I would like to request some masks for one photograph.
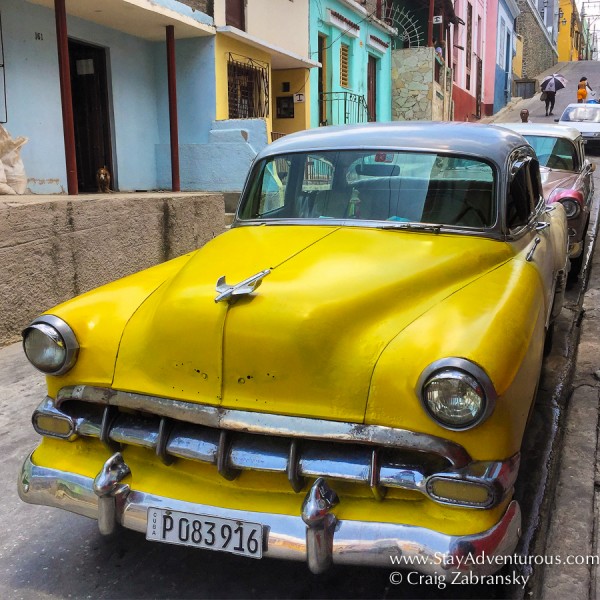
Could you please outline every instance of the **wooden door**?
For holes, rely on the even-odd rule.
[[[97,192],[96,174],[99,168],[105,167],[110,171],[113,178],[111,186],[115,190],[115,181],[112,160],[112,153],[108,104],[108,93],[105,49],[100,47],[69,40],[70,73],[72,90],[78,185],[80,192]]]
[[[377,121],[376,107],[377,99],[377,59],[373,56],[369,55],[368,59],[367,82],[367,101],[368,121]]]

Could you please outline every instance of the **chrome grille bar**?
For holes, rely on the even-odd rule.
[[[390,427],[332,421],[229,409],[134,393],[82,385],[62,388],[57,395],[56,407],[69,400],[76,400],[103,405],[118,406],[180,421],[220,429],[288,438],[323,440],[330,442],[350,442],[385,447],[401,448],[437,455],[447,460],[455,467],[464,466],[471,462],[471,458],[464,448],[458,444],[438,437]]]
[[[296,493],[304,488],[306,478],[329,478],[367,485],[378,500],[382,500],[388,487],[424,493],[437,502],[480,508],[486,508],[498,504],[513,487],[519,464],[519,453],[503,461],[472,462],[457,467],[449,457],[438,451],[446,447],[454,458],[468,455],[459,445],[421,434],[380,427],[269,415],[281,419],[285,426],[268,435],[256,433],[255,428],[245,418],[256,413],[235,412],[240,426],[234,429],[220,428],[177,419],[165,414],[151,414],[146,410],[132,409],[127,394],[118,397],[119,403],[106,403],[113,396],[95,391],[89,395],[82,388],[72,388],[73,394],[62,393],[57,401],[47,397],[33,414],[32,421],[38,433],[72,441],[80,436],[97,438],[111,448],[131,445],[146,448],[155,452],[160,459],[169,464],[179,457],[215,466],[220,475],[227,479],[235,479],[244,469],[285,474]],[[306,429],[311,426],[312,435],[305,439],[282,434],[295,423]],[[406,444],[411,438],[420,440],[415,449]],[[449,495],[446,489],[457,490],[457,484],[463,495],[456,498],[456,491]],[[477,488],[478,497],[471,501],[469,494]],[[332,440],[325,436],[326,428],[333,432]],[[452,486],[444,488],[443,481],[453,481]],[[374,444],[373,439],[388,441],[380,445]],[[201,407],[199,414],[204,415],[208,407]],[[350,436],[350,425],[357,434]],[[96,404],[91,398],[103,400]]]

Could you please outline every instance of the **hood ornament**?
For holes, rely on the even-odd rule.
[[[217,303],[224,300],[228,300],[235,296],[247,295],[255,291],[256,288],[262,283],[262,279],[271,272],[271,269],[266,269],[234,285],[228,285],[226,282],[226,276],[221,276],[218,280],[216,286],[216,290],[218,294],[214,301]]]

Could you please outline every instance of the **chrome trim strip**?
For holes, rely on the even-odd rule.
[[[463,466],[471,462],[471,458],[464,448],[458,444],[435,436],[384,426],[359,424],[236,410],[164,398],[89,386],[66,386],[59,391],[56,403],[57,408],[67,400],[77,400],[132,409],[178,420],[214,428],[283,437],[359,443],[380,446],[401,448],[437,454],[447,459],[456,467]]]
[[[492,557],[512,554],[520,537],[521,515],[518,503],[513,500],[498,523],[487,531],[465,536],[452,536],[424,528],[401,524],[343,520],[337,521],[332,548],[332,563],[337,564],[390,567],[390,556],[423,557],[430,558],[424,565],[420,560],[409,567],[427,574],[446,574],[450,571],[462,570],[482,575],[493,573],[498,566]],[[191,503],[131,490],[127,496],[117,496],[117,521],[126,528],[145,533],[148,508],[153,507],[253,521],[264,524],[267,534],[267,542],[264,557],[307,561],[306,526],[301,516],[283,515],[269,512],[259,513]],[[35,465],[29,456],[24,462],[18,481],[19,496],[25,502],[59,508],[92,518],[98,519],[98,498],[93,490],[93,480],[84,476]],[[470,552],[475,557],[485,555],[485,559],[472,564],[468,561],[458,562],[458,556],[465,556]]]
[[[231,225],[231,228],[254,226],[294,226],[298,227],[311,226],[316,226],[333,228],[348,227],[355,227],[384,230],[392,229],[389,221],[379,221],[359,219],[320,219],[316,218],[306,219],[264,219],[242,220],[236,217]],[[497,220],[496,223],[488,228],[480,228],[434,223],[408,222],[409,225],[414,225],[415,229],[403,228],[395,228],[400,231],[419,233],[419,226],[423,227],[420,233],[432,233],[426,229],[438,229],[443,233],[464,235],[502,241],[506,238],[499,228],[499,224]]]

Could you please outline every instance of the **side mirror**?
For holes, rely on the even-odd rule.
[[[555,122],[559,122],[560,119],[559,118],[555,118],[554,121]]]

